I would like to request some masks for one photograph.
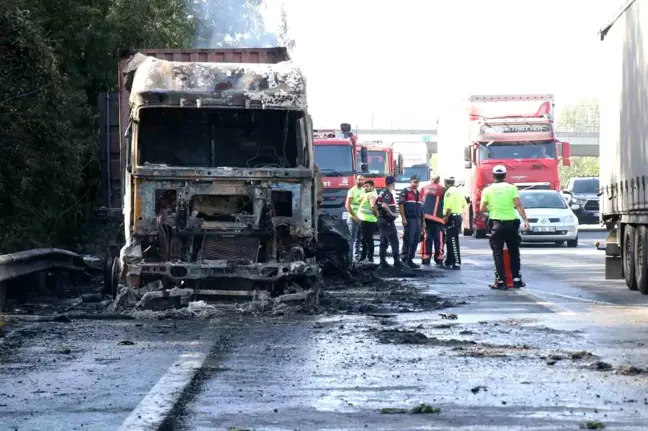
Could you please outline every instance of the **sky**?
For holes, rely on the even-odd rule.
[[[602,43],[597,35],[598,31],[613,15],[626,0],[406,0],[392,1],[360,0],[267,0],[266,23],[269,29],[277,28],[280,6],[284,4],[288,15],[291,37],[297,41],[292,56],[307,76],[309,107],[316,127],[335,128],[344,121],[362,128],[434,128],[437,115],[447,106],[475,94],[554,93],[557,109],[585,97],[595,97],[601,83],[597,75],[599,67],[597,53]]]

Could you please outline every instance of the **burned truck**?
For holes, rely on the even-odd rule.
[[[318,221],[311,121],[307,111],[306,84],[301,70],[291,61],[266,62],[231,62],[232,52],[219,51],[231,61],[201,61],[200,53],[186,55],[179,61],[130,52],[121,63],[121,83],[126,91],[120,93],[121,166],[125,244],[112,261],[108,279],[109,288],[114,295],[120,282],[135,290],[160,279],[164,284],[192,288],[197,295],[254,296],[260,287],[278,293],[289,283],[307,288],[318,278],[319,270],[316,261]]]

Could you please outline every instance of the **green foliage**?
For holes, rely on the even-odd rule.
[[[577,104],[564,107],[559,113],[556,124],[559,131],[564,132],[591,133],[599,133],[600,115],[598,99],[592,98],[585,98],[580,100]]]
[[[564,166],[560,166],[560,173],[559,171],[561,185],[565,187],[571,177],[580,176],[592,176],[599,177],[599,157],[571,157],[571,166],[568,167]]]
[[[200,41],[201,46],[219,46],[219,41],[230,39],[255,40],[256,44],[277,41],[265,30],[259,10],[262,0],[62,0],[0,0],[0,158],[0,254],[21,249],[45,246],[74,247],[96,201],[99,169],[97,155],[97,96],[101,91],[117,90],[117,56],[119,48],[167,48],[190,47]]]
[[[265,27],[261,12],[264,0],[192,0],[190,12],[195,22],[197,31],[193,46],[198,48],[219,47],[236,47],[240,48],[255,47],[265,47],[278,46],[279,42],[274,32],[269,32]]]
[[[280,45],[285,47],[288,49],[289,53],[293,52],[296,46],[296,40],[292,39],[290,34],[288,22],[288,18],[287,13],[283,4],[282,5],[280,15],[280,24],[278,33],[277,37]]]

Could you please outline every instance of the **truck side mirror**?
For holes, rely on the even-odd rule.
[[[361,163],[366,164],[368,164],[368,152],[367,147],[363,146],[360,150],[360,157]]]
[[[404,160],[403,155],[399,153],[397,157],[398,165],[398,169],[397,173],[398,175],[402,175],[404,171]]]
[[[467,169],[471,169],[472,167],[472,162],[470,161],[465,161],[464,164],[464,168]]]
[[[571,150],[570,143],[566,142],[558,142],[561,144],[562,162],[563,166],[571,166],[571,159],[570,161],[571,154]]]
[[[464,149],[464,161],[467,162],[471,162],[472,164],[472,153],[473,147],[471,146],[466,146]]]

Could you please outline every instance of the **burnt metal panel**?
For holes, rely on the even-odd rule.
[[[120,160],[119,135],[119,117],[118,96],[117,92],[101,92],[98,98],[99,124],[99,151],[100,173],[100,205],[112,211],[119,210],[122,204]]]
[[[115,152],[111,157],[112,163],[106,163],[108,158],[100,159],[102,175],[112,179],[110,193],[113,200],[109,201],[108,197],[102,197],[102,202],[111,203],[106,207],[121,208],[122,204],[123,177],[121,173],[125,167],[125,159],[123,151],[124,142],[123,137],[129,120],[129,92],[124,86],[125,80],[122,71],[131,56],[136,52],[158,58],[176,61],[238,63],[276,63],[290,60],[287,49],[283,47],[275,47],[271,48],[223,49],[144,49],[122,50],[119,54],[120,59],[117,72],[119,92],[108,92],[104,97],[100,96],[99,106],[102,107],[106,98],[112,103],[117,103],[118,111],[107,109],[100,110],[100,124],[110,121],[112,133],[110,137],[113,148],[117,149],[119,157],[115,157]],[[105,145],[105,131],[100,131],[100,146]],[[114,130],[114,124],[118,124],[117,131]],[[101,183],[106,185],[106,189],[102,193],[108,191],[106,182]],[[107,117],[111,114],[117,114],[113,116]]]

